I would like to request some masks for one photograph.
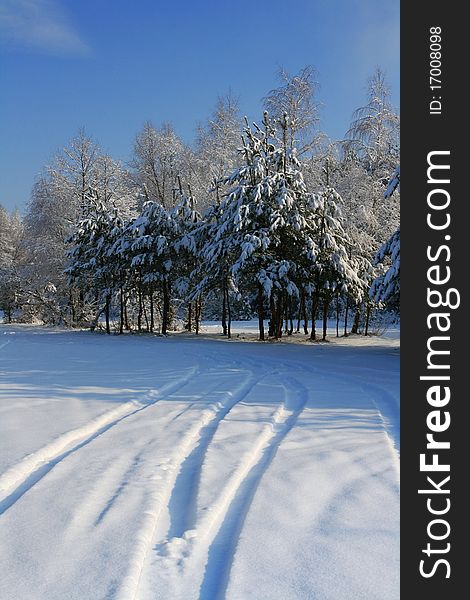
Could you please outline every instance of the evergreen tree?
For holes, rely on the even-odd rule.
[[[141,215],[129,224],[129,228],[132,241],[129,249],[132,254],[131,267],[137,269],[141,283],[149,290],[151,296],[155,288],[159,286],[162,298],[161,334],[166,335],[169,329],[170,321],[172,283],[176,277],[175,260],[175,244],[178,234],[178,227],[172,212],[167,210],[159,202],[149,201],[144,204]]]
[[[83,215],[78,224],[76,232],[67,240],[71,247],[68,253],[70,263],[66,271],[72,284],[78,287],[84,295],[89,307],[95,309],[95,316],[91,326],[96,327],[100,315],[105,312],[106,333],[111,333],[110,325],[111,309],[113,295],[120,282],[120,269],[117,263],[112,260],[111,248],[122,233],[123,223],[116,209],[110,210],[100,199],[96,191],[90,190],[85,197],[85,205],[83,209]]]
[[[336,294],[346,294],[361,289],[362,284],[357,272],[358,263],[352,259],[349,250],[351,246],[351,242],[344,229],[341,210],[342,198],[335,189],[330,186],[325,186],[319,193],[314,195],[311,202],[311,210],[315,226],[315,242],[318,249],[315,259],[307,267],[306,278],[308,282],[306,287],[311,297],[311,317],[312,321],[311,340],[316,339],[316,331],[315,322],[320,302],[323,302],[323,314],[324,318],[323,339],[326,339],[326,319],[331,301]]]
[[[206,242],[202,251],[205,272],[231,286],[239,293],[248,294],[255,298],[258,314],[260,340],[265,338],[264,324],[265,302],[269,302],[271,307],[272,335],[280,337],[282,329],[283,309],[290,298],[299,296],[303,263],[315,260],[316,252],[315,231],[308,211],[311,205],[295,153],[288,150],[287,143],[277,149],[272,142],[275,132],[266,111],[263,120],[263,129],[256,126],[254,131],[246,124],[243,150],[244,164],[222,182],[232,186],[224,199],[207,216],[208,223],[205,232]],[[280,124],[285,134],[287,130],[287,114]]]
[[[202,218],[200,213],[195,209],[195,202],[190,186],[188,195],[184,194],[180,179],[178,180],[179,188],[179,199],[172,213],[172,218],[175,224],[176,232],[176,239],[174,244],[175,258],[176,263],[175,267],[176,277],[174,283],[174,288],[182,298],[188,300],[187,321],[187,330],[191,331],[194,317],[196,333],[199,333],[199,326],[202,309],[202,298],[199,293],[193,298],[190,293],[194,277],[198,271],[200,246],[200,240],[197,231]]]
[[[400,295],[400,228],[398,228],[379,250],[376,255],[375,260],[375,264],[381,264],[389,262],[388,270],[373,281],[370,292],[370,297],[377,302],[382,302],[389,308],[396,311],[399,311]],[[384,195],[386,199],[390,198],[393,194],[395,190],[399,192],[400,184],[400,167],[398,166],[395,170],[390,180]]]

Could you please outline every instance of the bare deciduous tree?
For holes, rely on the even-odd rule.
[[[366,161],[368,171],[379,176],[385,176],[385,184],[388,179],[388,174],[398,161],[399,135],[399,126],[400,120],[393,108],[390,101],[390,90],[387,84],[384,72],[378,67],[368,82],[368,101],[366,105],[359,108],[354,112],[351,126],[346,135],[348,139],[343,143],[346,150],[355,152],[362,159]]]
[[[134,157],[132,163],[135,172],[136,180],[141,187],[147,200],[155,200],[167,208],[174,206],[174,196],[177,189],[177,178],[181,171],[184,152],[184,145],[170,124],[163,124],[160,129],[156,129],[151,122],[146,122],[142,130],[136,137],[134,145]]]
[[[273,119],[277,122],[287,116],[287,147],[292,151],[295,147],[299,156],[305,154],[314,149],[319,142],[321,137],[316,130],[319,120],[319,104],[315,97],[318,85],[315,79],[315,69],[310,65],[303,68],[296,75],[290,75],[284,68],[280,68],[278,74],[280,86],[270,91],[267,96],[263,99],[265,108]]]

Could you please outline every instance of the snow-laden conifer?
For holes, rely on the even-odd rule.
[[[373,282],[370,291],[370,297],[377,302],[382,302],[393,310],[399,310],[400,294],[400,228],[398,228],[386,242],[380,248],[375,257],[375,265],[388,263],[389,265],[385,273],[376,278]],[[386,190],[384,194],[385,198],[390,198],[396,189],[399,193],[400,187],[400,167],[398,166],[395,170],[389,182]]]
[[[308,265],[304,278],[307,282],[306,287],[311,297],[311,317],[312,321],[311,340],[316,339],[316,333],[315,322],[319,305],[323,304],[324,325],[323,340],[326,336],[326,318],[331,300],[336,294],[359,293],[363,285],[358,275],[359,262],[351,258],[351,241],[344,229],[341,208],[343,202],[341,197],[333,187],[326,185],[321,191],[312,197],[310,210],[314,224],[315,236],[315,242],[318,249],[316,257]]]
[[[120,272],[119,266],[112,258],[110,250],[122,233],[123,223],[116,208],[110,209],[100,198],[96,191],[90,189],[85,196],[82,211],[82,216],[74,233],[67,241],[71,246],[68,252],[69,262],[66,272],[69,276],[71,283],[79,288],[90,306],[96,309],[94,321],[95,326],[100,315],[104,310],[106,322],[106,332],[110,333],[110,316],[112,298],[118,284]]]
[[[317,253],[315,224],[310,213],[312,207],[311,198],[306,188],[295,152],[287,152],[287,144],[278,148],[271,142],[274,138],[274,128],[265,112],[262,128],[246,126],[241,152],[244,160],[242,166],[222,181],[231,187],[226,196],[208,214],[204,234],[206,241],[201,251],[206,274],[199,286],[207,285],[208,280],[218,277],[239,294],[249,295],[255,298],[258,312],[260,339],[264,339],[264,308],[266,302],[270,302],[276,313],[273,318],[273,335],[278,336],[282,325],[283,306],[293,297],[298,297],[306,263],[314,261]],[[287,124],[285,115],[279,126],[286,132]]]

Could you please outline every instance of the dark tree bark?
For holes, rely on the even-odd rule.
[[[139,279],[138,286],[138,311],[137,322],[137,326],[139,333],[142,329],[142,318],[143,310],[142,289],[141,282]]]
[[[125,328],[128,332],[131,329],[128,315],[127,304],[127,298],[124,298],[124,316]]]
[[[337,294],[336,297],[336,337],[339,337],[339,320],[340,316],[339,311],[339,294]]]
[[[370,321],[371,308],[370,304],[367,305],[366,314],[365,328],[364,335],[367,336],[368,336],[369,323]]]
[[[221,322],[224,336],[227,336],[228,332],[227,327],[227,292],[225,280],[223,286],[223,290],[222,317]]]
[[[324,300],[323,307],[323,331],[322,340],[325,341],[327,336],[328,315],[328,310],[330,302],[330,299],[325,298]]]
[[[289,329],[289,318],[288,311],[289,313],[288,300],[286,295],[284,292],[283,296],[284,314],[284,322],[285,320],[284,331],[285,335],[288,335]]]
[[[119,332],[120,336],[123,332],[124,324],[124,294],[122,286],[120,286],[120,317],[119,328]]]
[[[360,307],[357,307],[355,314],[351,331],[352,334],[357,334],[358,332],[361,314]]]
[[[227,326],[227,335],[230,340],[231,337],[231,310],[230,299],[229,294],[227,289],[226,291],[226,297],[227,315],[228,319]]]
[[[150,332],[154,332],[154,296],[153,289],[151,288],[149,293],[150,303]]]
[[[109,293],[106,297],[105,304],[105,315],[106,329],[106,333],[109,334],[111,333],[110,328],[110,311],[111,297]]]
[[[263,288],[261,284],[258,284],[258,288],[257,307],[258,315],[259,335],[259,339],[265,341],[264,320],[264,307]]]
[[[277,307],[276,314],[277,320],[276,325],[275,338],[279,340],[282,336],[283,330],[282,332],[283,326],[283,301],[282,294],[283,293],[279,292],[276,294],[277,298]]]
[[[302,295],[301,302],[303,317],[303,323],[304,335],[308,335],[309,332],[308,327],[308,319],[306,302],[305,293],[306,292],[302,291]]]
[[[162,286],[163,296],[163,302],[162,325],[162,334],[167,335],[168,328],[169,322],[170,302],[168,284],[166,277],[165,279],[164,277]]]
[[[269,337],[273,337],[275,336],[276,326],[276,308],[274,296],[274,292],[272,291],[270,295],[270,309],[271,317],[269,322],[268,335]],[[259,303],[259,298],[258,301]]]
[[[319,300],[319,292],[315,291],[312,297],[311,317],[312,323],[310,338],[311,340],[315,340],[316,338],[316,317],[318,308]]]
[[[200,319],[202,307],[202,301],[199,297],[195,302],[195,332],[197,336],[199,333]]]
[[[145,296],[143,296],[143,312],[146,325],[146,331],[149,332],[150,330],[148,315],[145,298]]]
[[[292,298],[288,296],[286,291],[285,295],[286,313],[286,334],[290,337],[293,333],[294,327],[292,314],[293,308],[293,303]]]
[[[69,299],[68,299],[71,312],[71,318],[72,324],[76,324],[76,309],[74,297],[72,289],[71,288],[69,295]]]
[[[302,315],[302,306],[301,301],[300,299],[298,307],[297,322],[296,333],[298,333],[300,332],[300,328]]]

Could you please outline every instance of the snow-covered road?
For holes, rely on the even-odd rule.
[[[177,335],[169,339],[133,336],[108,336],[35,327],[0,325],[0,599],[4,600],[294,600],[398,600],[399,521],[398,480],[399,420],[399,368],[398,341],[384,339],[369,345],[342,344],[312,345],[228,342]]]

